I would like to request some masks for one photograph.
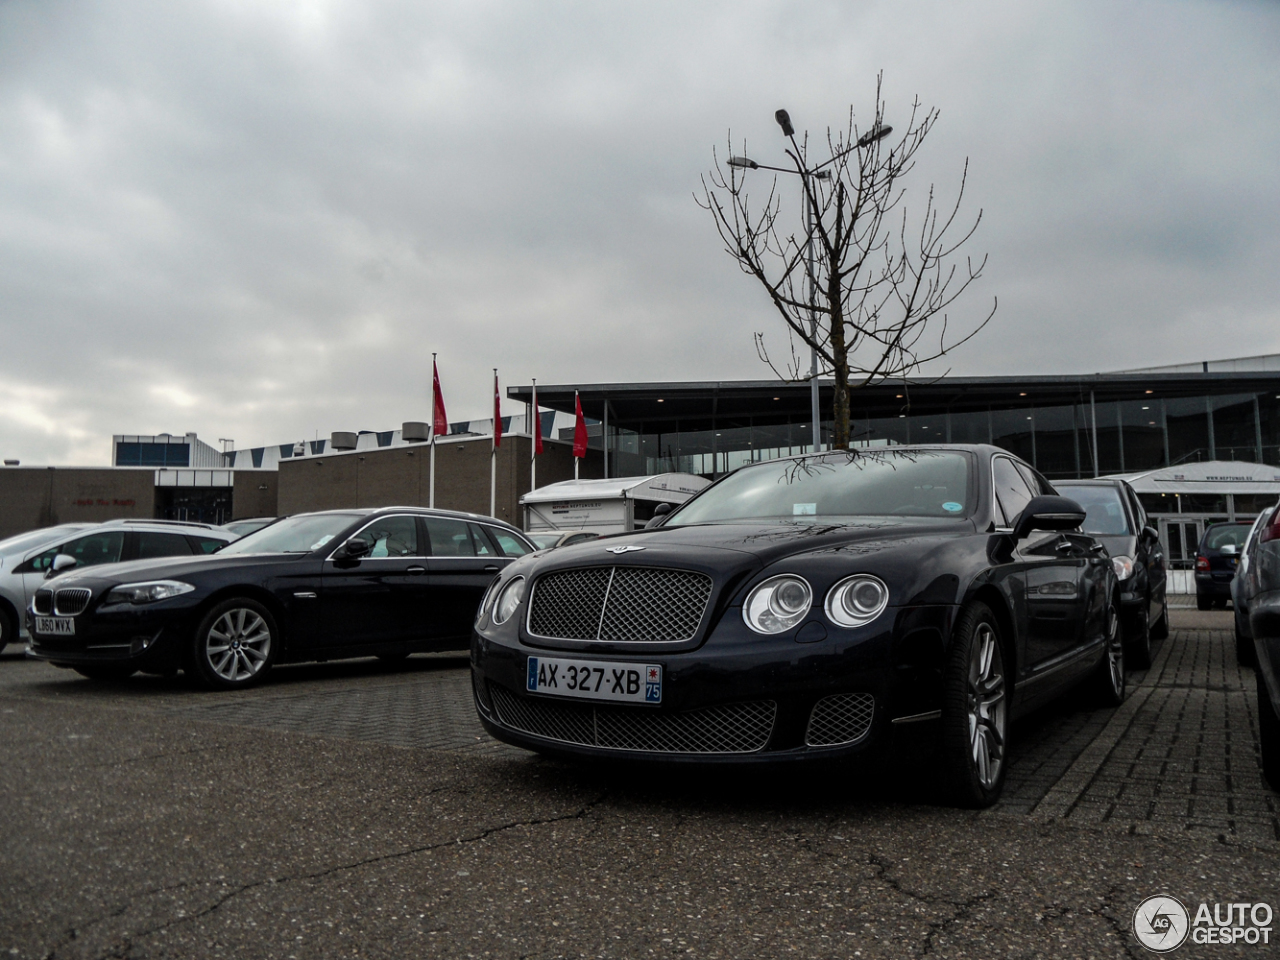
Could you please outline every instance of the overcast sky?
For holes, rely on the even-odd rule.
[[[738,273],[692,194],[730,130],[761,163],[782,160],[775,108],[814,133],[871,110],[876,71],[883,70],[891,124],[916,95],[942,112],[907,195],[917,203],[932,181],[952,197],[965,156],[971,161],[967,210],[985,212],[973,249],[991,254],[988,271],[957,312],[976,316],[1000,297],[993,325],[948,363],[955,373],[1072,373],[1280,351],[1280,4],[1273,2],[765,2],[431,2],[427,0],[0,0],[0,454],[30,463],[109,463],[111,433],[192,432],[250,447],[428,418],[430,354],[437,350],[451,420],[488,416],[491,366],[510,384],[769,377],[752,348],[752,331],[782,335],[760,290]]]

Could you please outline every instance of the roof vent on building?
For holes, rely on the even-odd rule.
[[[427,442],[430,438],[430,429],[426,422],[403,422],[402,427],[402,438],[406,443]]]
[[[330,445],[333,450],[352,450],[356,449],[358,440],[357,434],[353,432],[334,432],[331,434]]]

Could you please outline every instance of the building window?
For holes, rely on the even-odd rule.
[[[169,467],[190,467],[190,446],[185,443],[164,443],[118,442],[116,446],[116,466]]]

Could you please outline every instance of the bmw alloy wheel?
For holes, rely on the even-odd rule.
[[[968,691],[968,714],[971,750],[979,782],[984,789],[991,790],[998,784],[1002,767],[1007,737],[1006,689],[1002,653],[994,631],[989,623],[978,623],[970,652]]]
[[[247,607],[233,607],[220,615],[209,628],[202,639],[203,655],[209,667],[216,676],[230,684],[243,684],[254,678],[270,660],[272,649],[272,631],[265,619],[258,611]]]

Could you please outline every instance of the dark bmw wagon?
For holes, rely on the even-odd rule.
[[[494,518],[410,507],[330,511],[292,516],[238,539],[212,555],[111,564],[54,576],[36,592],[27,613],[33,655],[93,678],[120,678],[139,670],[167,675],[181,669],[208,687],[237,688],[255,683],[276,663],[367,656],[399,658],[418,651],[465,649],[481,597],[492,580],[513,560],[536,550],[519,530]]]

